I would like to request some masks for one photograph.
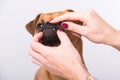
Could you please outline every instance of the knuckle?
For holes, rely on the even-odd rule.
[[[35,62],[33,58],[32,56],[32,63],[36,63]]]
[[[35,49],[35,45],[34,41],[31,41],[30,45],[30,49],[34,49],[33,50]]]
[[[32,59],[32,63],[36,63],[33,61]]]
[[[48,53],[42,55],[47,59],[50,57],[50,54],[46,54]]]
[[[28,49],[28,53],[31,57],[33,53],[33,50],[30,48]]]
[[[28,51],[28,52],[31,57],[32,55],[31,50]]]
[[[67,12],[64,14],[66,18],[70,18],[72,13],[73,12]]]
[[[95,12],[93,9],[89,9],[86,11],[86,15],[88,18],[92,18],[94,16]]]
[[[30,48],[34,47],[33,46],[33,41],[31,41],[30,44]]]
[[[88,11],[94,13],[95,11],[95,10],[91,8],[89,9],[88,10]]]
[[[87,28],[83,28],[82,30],[81,28],[81,33],[83,36],[87,36],[91,33],[90,32]]]

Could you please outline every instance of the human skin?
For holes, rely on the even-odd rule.
[[[120,50],[120,31],[115,29],[109,24],[104,20],[92,9],[87,9],[89,10],[86,10],[82,12],[68,12],[62,15],[51,20],[50,23],[56,23],[62,21],[66,21],[62,23],[67,25],[65,25],[65,26],[66,29],[71,31],[77,34],[77,36],[81,35],[85,37],[89,40],[95,43],[103,44],[111,46],[119,50]],[[78,21],[83,23],[83,25],[80,25],[73,22],[74,21]],[[68,27],[66,27],[67,26],[68,24]]]
[[[39,33],[35,35],[31,43],[31,46],[29,52],[32,57],[32,61],[36,64],[38,64],[38,65],[43,67],[53,74],[63,77],[66,79],[71,80],[83,80],[87,77],[91,75],[89,74],[81,60],[81,58],[78,52],[73,46],[67,35],[62,31],[58,30],[57,33],[58,36],[61,42],[61,44],[60,45],[56,47],[52,47],[46,46],[40,43],[39,40],[41,40],[42,36],[42,33]],[[76,77],[74,77],[70,75],[74,75]]]
[[[51,47],[42,45],[39,41],[42,37],[42,33],[39,33],[35,35],[31,43],[30,49],[29,52],[32,57],[32,61],[40,66],[42,66],[52,73],[53,74],[63,77],[69,80],[86,80],[87,75],[88,76],[91,76],[87,70],[85,68],[81,61],[81,57],[77,55],[79,55],[79,54],[75,48],[74,48],[66,34],[62,31],[59,31],[58,29],[57,34],[58,36],[61,42],[61,43],[59,46],[55,47]],[[115,29],[109,24],[100,17],[94,10],[90,9],[85,11],[77,13],[78,12],[68,12],[62,15],[51,20],[50,23],[56,23],[62,21],[64,21],[61,26],[65,28],[67,30],[69,30],[73,32],[75,36],[79,37],[81,36],[85,37],[89,40],[95,43],[99,44],[103,44],[111,46],[119,50],[120,50],[120,31]],[[79,25],[73,22],[78,21],[83,23],[83,25]],[[93,78],[89,80],[96,80]]]

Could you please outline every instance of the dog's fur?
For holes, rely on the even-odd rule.
[[[60,43],[59,39],[57,38],[56,33],[57,29],[62,29],[66,34],[67,34],[74,46],[78,51],[80,54],[82,58],[83,63],[84,65],[84,62],[82,52],[82,42],[81,38],[76,37],[73,35],[72,35],[70,31],[64,30],[63,29],[64,28],[59,27],[61,26],[57,24],[59,23],[55,24],[50,24],[49,21],[54,18],[63,14],[67,12],[72,12],[74,11],[70,9],[66,9],[68,10],[54,12],[50,13],[41,13],[37,15],[35,19],[29,22],[26,26],[27,31],[30,33],[31,33],[32,36],[35,36],[33,35],[41,31],[43,32],[43,36],[44,38],[41,43],[45,44],[43,45],[52,46],[58,46]],[[35,79],[33,80],[65,80],[65,79],[58,76],[52,74],[48,71],[46,70],[42,67],[36,72]],[[55,28],[52,28],[54,30],[56,31],[53,33],[52,33],[53,31],[49,29],[48,31],[46,28],[46,32],[45,30],[45,26],[47,28],[46,25],[49,27],[50,29],[49,25]],[[41,26],[42,25],[43,28],[44,26],[44,29],[39,29]],[[49,40],[50,38],[54,38],[51,40]],[[41,24],[47,24],[45,25],[43,25]],[[59,28],[56,29],[56,27],[57,27]],[[55,36],[52,35],[56,34],[55,35]],[[47,38],[48,40],[48,41],[47,43]],[[56,40],[56,41],[53,40],[57,39]]]

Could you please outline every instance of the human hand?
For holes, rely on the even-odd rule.
[[[89,74],[84,66],[84,65],[81,60],[81,58],[78,52],[73,46],[71,42],[67,36],[63,31],[59,31],[58,29],[57,34],[61,42],[61,44],[57,47],[53,47],[45,46],[38,41],[42,38],[42,33],[39,33],[35,35],[31,43],[31,46],[29,52],[32,57],[32,61],[36,64],[37,64],[43,67],[53,74],[63,77],[70,80],[81,80],[85,79],[85,77],[89,75]]]
[[[57,17],[50,21],[50,23],[55,23],[60,21],[64,21],[61,26],[77,34],[77,36],[81,35],[85,37],[91,41],[95,43],[100,43],[110,45],[116,48],[120,49],[120,31],[116,30],[110,25],[101,18],[94,10],[90,9],[79,13],[77,12],[68,12],[58,17]],[[81,25],[74,23],[74,21],[78,21],[83,23],[83,25]]]

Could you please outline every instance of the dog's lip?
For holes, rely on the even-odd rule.
[[[43,32],[43,35],[41,41],[40,39],[40,43],[44,44],[45,45],[52,46],[56,46],[60,44],[60,42],[57,36],[57,33],[56,33],[58,29],[59,29],[63,30],[61,26],[61,23],[52,24],[48,22],[49,23],[41,23],[43,24],[39,23],[37,27],[38,31],[39,32]]]
[[[45,22],[47,23],[41,22],[43,23],[38,23],[37,26],[40,25],[50,24],[53,25],[61,25],[63,23],[61,22],[55,23]]]
[[[52,29],[50,30],[57,31],[60,27],[61,29],[61,24],[62,22],[51,24],[53,23],[46,22],[48,23],[39,23],[37,26],[38,30],[41,32],[43,32],[45,30]]]

